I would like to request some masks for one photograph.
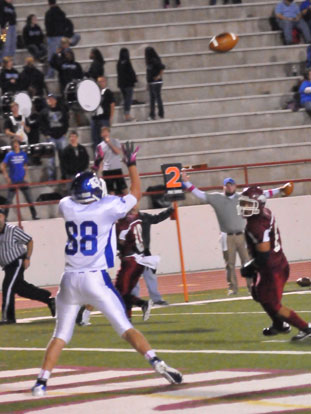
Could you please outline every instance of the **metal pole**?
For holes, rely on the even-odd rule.
[[[174,201],[173,206],[174,204],[174,209],[176,221],[178,239],[181,268],[183,286],[185,303],[189,301],[188,293],[188,289],[187,285],[186,276],[185,270],[183,253],[182,244],[180,227],[178,211],[178,205],[176,201]]]

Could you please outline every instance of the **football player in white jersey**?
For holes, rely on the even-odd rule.
[[[114,225],[117,220],[123,217],[134,207],[141,197],[140,180],[136,166],[136,156],[138,149],[134,150],[133,144],[128,142],[123,146],[124,160],[128,167],[131,184],[130,193],[122,198],[105,194],[103,180],[98,178],[93,172],[79,173],[73,181],[71,188],[71,196],[63,198],[60,202],[59,209],[64,218],[68,239],[65,249],[66,264],[56,299],[56,326],[52,337],[47,347],[42,366],[32,392],[33,396],[43,396],[46,392],[47,382],[64,346],[71,340],[78,311],[82,305],[90,304],[103,313],[117,333],[148,360],[156,372],[163,376],[172,384],[178,384],[182,382],[182,374],[177,370],[166,365],[164,361],[159,359],[142,333],[135,329],[126,316],[124,305],[113,285],[106,270],[113,265],[115,242],[115,236]]]

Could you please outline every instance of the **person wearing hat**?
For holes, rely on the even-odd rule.
[[[51,292],[47,290],[39,288],[29,283],[24,280],[24,271],[29,268],[33,249],[33,238],[17,226],[6,223],[6,216],[4,208],[0,208],[0,264],[4,271],[4,277],[2,287],[2,318],[0,325],[12,324],[16,323],[15,312],[15,294],[30,299],[39,301],[45,303],[49,308],[52,316],[55,316],[55,299],[51,297]]]
[[[237,214],[237,208],[238,200],[241,194],[236,191],[237,187],[236,182],[232,177],[225,178],[223,182],[223,192],[216,192],[210,193],[204,192],[195,187],[189,180],[189,179],[184,170],[182,173],[183,185],[187,190],[206,203],[212,206],[216,214],[221,234],[221,243],[224,259],[226,266],[226,271],[228,287],[228,296],[237,294],[238,290],[238,284],[235,270],[236,258],[238,252],[242,266],[249,261],[249,257],[244,234],[244,229],[246,224],[245,219]],[[288,185],[288,183],[282,187],[263,191],[267,199],[278,194],[287,195],[285,189]],[[251,281],[246,279],[249,291],[251,286]]]

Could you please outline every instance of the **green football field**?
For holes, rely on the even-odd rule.
[[[250,298],[242,289],[239,296],[227,298],[225,290],[191,293],[189,303],[184,303],[182,295],[168,295],[164,297],[172,305],[152,309],[150,320],[143,323],[140,311],[134,312],[133,320],[134,326],[143,332],[159,355],[168,363],[182,371],[186,380],[188,375],[207,371],[238,370],[276,370],[296,372],[309,372],[311,364],[311,339],[300,343],[293,343],[289,339],[298,332],[293,328],[291,333],[272,337],[263,337],[262,329],[270,325],[270,321],[259,305]],[[131,348],[114,333],[106,320],[100,315],[94,314],[91,319],[92,325],[85,327],[76,327],[72,341],[63,352],[58,367],[82,367],[143,370],[150,368],[144,358],[136,353],[128,352]],[[53,318],[46,318],[49,314],[46,308],[18,310],[17,318],[29,322],[0,327],[0,371],[40,368],[44,350],[53,332],[54,322]],[[311,312],[310,291],[298,288],[296,284],[289,283],[283,299],[284,304],[296,310],[305,319],[311,322]],[[5,403],[2,398],[1,387],[12,381],[10,377],[0,377],[0,412],[19,412],[44,405],[43,400],[32,400],[28,402]],[[305,388],[301,386],[297,392],[305,392]],[[301,407],[298,412],[310,412],[311,408],[303,411]],[[15,385],[20,381],[26,379],[21,375]],[[34,376],[27,376],[27,380],[35,380]],[[69,399],[82,398],[80,394]],[[52,404],[59,403],[57,397]],[[92,393],[88,395],[96,399]],[[83,399],[89,399],[85,394]]]

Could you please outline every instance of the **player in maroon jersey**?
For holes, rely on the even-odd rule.
[[[128,318],[131,319],[132,307],[134,305],[141,307],[143,314],[143,320],[145,321],[149,319],[152,302],[151,300],[146,301],[130,293],[137,283],[144,270],[145,265],[144,246],[142,236],[142,221],[138,215],[138,208],[134,208],[128,213],[126,217],[118,221],[116,227],[117,239],[119,254],[121,261],[121,266],[117,274],[115,286],[120,293],[124,301]]]
[[[241,269],[241,276],[253,279],[253,283],[252,294],[254,299],[260,303],[263,308],[272,320],[272,325],[268,328],[263,329],[263,334],[267,336],[275,335],[279,333],[289,333],[291,325],[299,329],[301,331],[291,339],[294,341],[303,340],[311,336],[311,326],[292,310],[281,303],[284,286],[289,276],[289,264],[283,252],[281,242],[280,233],[276,223],[275,218],[270,210],[264,206],[266,201],[263,191],[260,187],[253,186],[245,189],[240,196],[237,208],[240,215],[247,219],[245,231],[247,243],[252,260],[245,264]]]

